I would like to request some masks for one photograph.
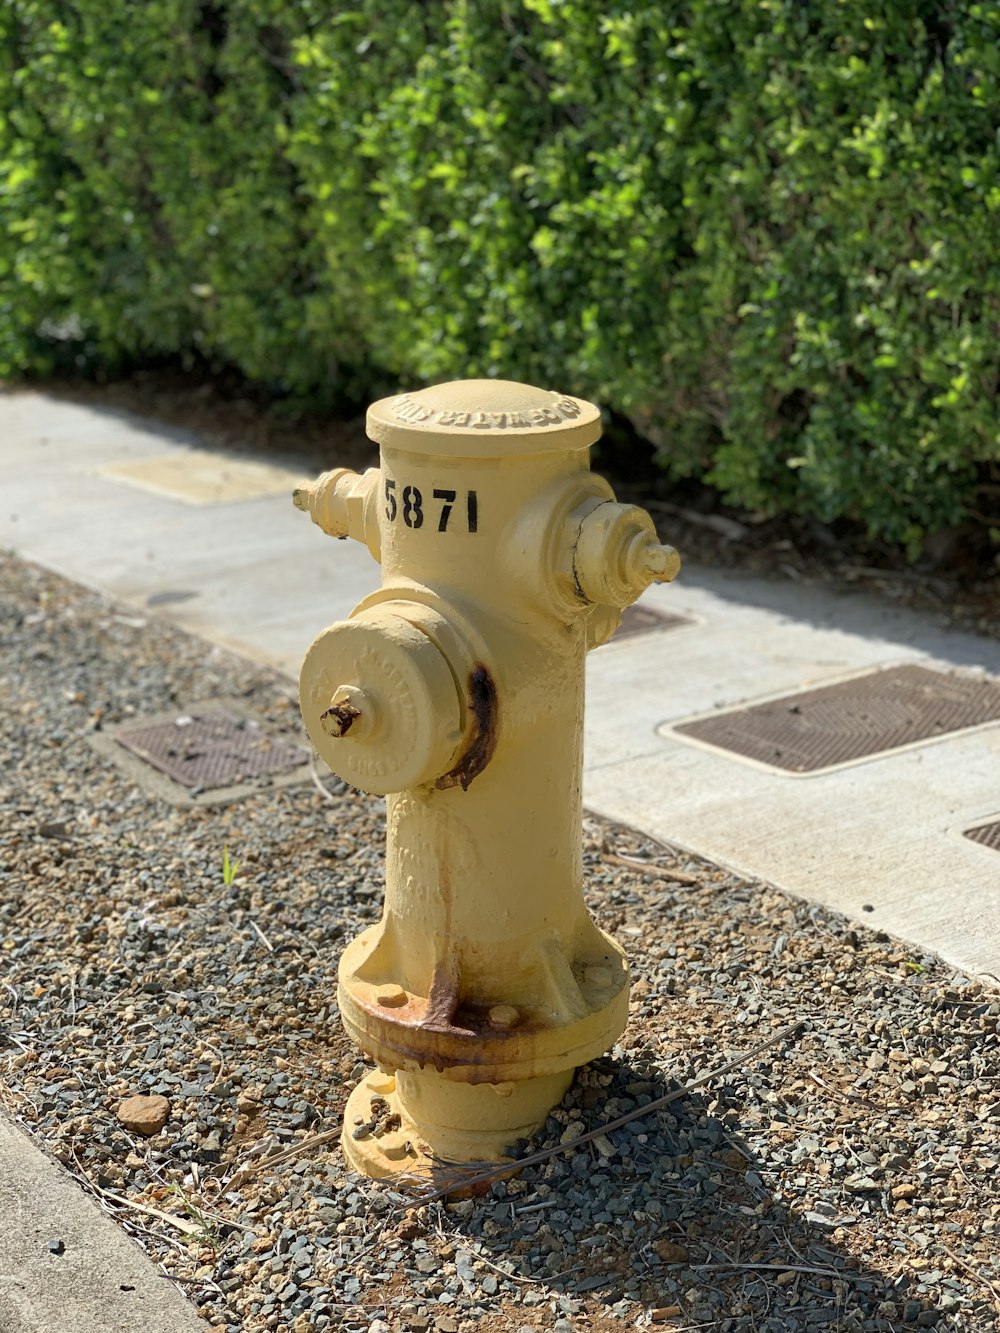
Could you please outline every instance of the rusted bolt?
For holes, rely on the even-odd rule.
[[[489,1021],[495,1028],[508,1029],[513,1027],[519,1022],[520,1016],[519,1011],[513,1006],[506,1004],[501,1004],[492,1007],[489,1011]]]
[[[345,699],[335,701],[320,717],[320,724],[324,733],[328,736],[335,738],[345,736],[350,730],[356,719],[361,716],[361,710]]]
[[[393,1008],[405,1005],[408,1000],[408,993],[403,987],[393,984],[378,986],[374,995],[381,1006]]]

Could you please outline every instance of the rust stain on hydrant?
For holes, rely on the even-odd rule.
[[[581,804],[583,685],[585,652],[612,636],[626,607],[652,582],[668,580],[678,571],[677,552],[660,545],[648,513],[616,501],[608,484],[588,470],[588,448],[601,435],[600,411],[583,400],[504,381],[472,380],[387,398],[368,410],[368,435],[381,446],[379,464],[361,475],[340,468],[298,488],[293,499],[330,536],[362,540],[382,567],[382,586],[312,644],[302,668],[301,697],[305,725],[323,760],[347,782],[387,798],[386,900],[382,919],[348,944],[340,961],[338,1000],[346,1030],[380,1067],[350,1094],[346,1123],[366,1130],[341,1140],[350,1164],[372,1176],[413,1169],[423,1152],[454,1161],[499,1157],[513,1140],[532,1134],[563,1095],[576,1067],[608,1050],[626,1023],[629,973],[623,951],[591,919],[582,899]]]
[[[498,703],[496,687],[486,666],[477,666],[468,677],[468,706],[472,728],[472,737],[459,762],[449,773],[438,779],[435,785],[440,790],[459,784],[463,790],[467,790],[472,781],[484,770],[494,753],[497,737]]]

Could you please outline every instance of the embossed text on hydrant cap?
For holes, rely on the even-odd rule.
[[[573,420],[580,415],[582,405],[570,398],[564,397],[544,406],[525,410],[495,411],[473,411],[435,410],[417,401],[407,393],[393,400],[388,409],[397,420],[412,424],[423,423],[448,427],[483,429],[522,429],[543,428]]]

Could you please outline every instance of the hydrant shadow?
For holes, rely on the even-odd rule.
[[[482,1272],[510,1276],[527,1304],[551,1303],[556,1313],[635,1318],[637,1303],[662,1320],[677,1319],[734,1330],[803,1329],[822,1325],[847,1329],[859,1327],[899,1298],[903,1284],[865,1267],[843,1243],[843,1231],[857,1219],[848,1211],[813,1209],[768,1184],[775,1174],[740,1138],[740,1101],[731,1091],[685,1092],[666,1107],[641,1114],[641,1107],[680,1088],[648,1068],[607,1056],[586,1066],[537,1139],[518,1156],[564,1144],[558,1155],[486,1186],[490,1193],[441,1205],[436,1219],[455,1244],[462,1277],[462,1244],[467,1244],[465,1286],[472,1297],[477,1254],[490,1266]],[[573,1140],[634,1109],[640,1114],[622,1127],[577,1146]],[[479,1293],[484,1312],[496,1297],[498,1278],[488,1276]]]

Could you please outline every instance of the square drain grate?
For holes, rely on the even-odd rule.
[[[964,836],[969,839],[994,850],[1000,852],[1000,820],[965,831]]]
[[[299,745],[270,735],[259,723],[226,709],[217,709],[197,716],[179,715],[170,719],[131,724],[116,731],[115,741],[189,791],[235,787],[265,775],[274,775],[300,768],[309,761],[309,752]]]
[[[647,607],[634,604],[624,609],[621,626],[616,632],[612,641],[616,641],[622,638],[657,631],[667,630],[694,623],[684,616],[657,611]]]
[[[811,773],[1000,720],[1000,681],[984,677],[951,674],[908,664],[672,727],[673,732],[788,772]]]

